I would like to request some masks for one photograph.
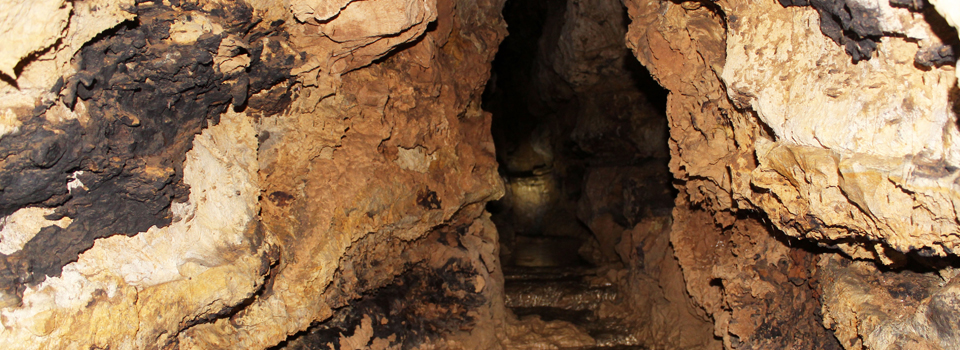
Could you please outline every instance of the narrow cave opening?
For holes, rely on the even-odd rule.
[[[585,329],[601,346],[641,346],[644,342],[633,335],[628,326],[640,321],[637,315],[599,313],[603,305],[627,302],[615,275],[642,268],[644,257],[642,244],[622,238],[644,221],[668,225],[675,195],[669,170],[668,128],[665,114],[667,94],[636,59],[623,42],[629,20],[624,7],[618,0],[547,0],[507,1],[503,13],[509,32],[493,62],[491,78],[484,93],[484,109],[493,114],[492,132],[496,147],[500,174],[507,189],[503,198],[487,205],[500,234],[500,257],[504,267],[506,303],[517,316],[566,321]]]
[[[955,209],[960,173],[956,59],[960,50],[956,0],[676,1],[605,0],[193,1],[14,1],[0,11],[10,47],[0,53],[0,282],[0,343],[11,349],[135,348],[192,349],[668,349],[955,349],[960,342],[960,220]],[[625,47],[624,39],[673,92],[666,119],[666,93]],[[502,13],[512,33],[503,45]]]

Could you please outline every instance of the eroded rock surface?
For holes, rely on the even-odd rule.
[[[449,283],[450,300],[435,304],[453,309],[415,317],[422,325],[387,325],[398,333],[377,342],[386,347],[447,338],[414,333],[463,333],[462,339],[491,339],[504,311],[496,308],[498,269],[495,228],[481,220],[483,203],[502,194],[489,132],[490,117],[479,109],[479,99],[495,49],[505,33],[498,14],[501,2],[360,1],[337,4],[279,1],[8,2],[0,27],[15,43],[0,60],[3,123],[0,204],[5,221],[2,237],[3,344],[23,348],[268,348],[381,288],[395,288],[402,298],[436,292],[411,285],[417,277]],[[434,254],[429,233],[451,236],[454,253]],[[361,335],[344,341],[360,348],[367,344]],[[392,310],[434,310],[432,303]],[[445,318],[471,311],[459,324]]]
[[[530,2],[540,29],[515,36],[537,52],[498,81],[525,86],[525,94],[500,96],[490,107],[509,116],[532,115],[537,123],[517,125],[513,143],[494,151],[490,115],[479,108],[495,51],[505,34],[500,0],[234,1],[208,0],[124,1],[0,0],[0,31],[5,39],[0,65],[0,340],[8,348],[299,348],[330,345],[341,348],[523,348],[585,346],[595,340],[567,323],[511,318],[504,305],[497,232],[483,206],[505,192],[495,158],[502,159],[506,177],[537,181],[507,181],[513,194],[525,188],[556,190],[537,200],[569,203],[550,214],[535,212],[513,231],[563,230],[562,237],[590,240],[585,259],[616,266],[602,279],[629,288],[627,310],[648,316],[629,325],[653,347],[947,349],[960,342],[956,260],[960,237],[957,211],[960,150],[957,145],[956,1],[716,1],[624,0],[631,26],[626,32],[618,0]],[[635,56],[670,93],[666,110],[670,137],[633,77],[639,70],[622,46],[624,35]],[[679,193],[670,219],[657,201],[668,196],[640,184],[659,171],[643,162],[667,157]],[[618,305],[597,304],[611,314]]]
[[[638,58],[670,93],[667,113],[671,129],[671,170],[679,181],[672,242],[684,274],[687,289],[698,305],[715,321],[715,330],[727,348],[895,348],[909,344],[941,348],[953,334],[933,331],[931,318],[948,319],[958,311],[949,307],[930,313],[931,304],[949,305],[949,289],[930,286],[935,279],[947,284],[958,231],[954,202],[957,194],[954,138],[956,134],[955,66],[934,64],[926,68],[917,58],[926,50],[956,39],[955,30],[943,31],[934,12],[916,13],[907,8],[879,4],[885,14],[874,22],[886,36],[856,35],[850,38],[875,40],[876,51],[867,62],[852,58],[828,34],[820,14],[812,8],[783,7],[776,2],[666,2],[625,1],[633,21],[626,39]],[[893,312],[879,308],[892,293],[911,305]],[[899,279],[910,292],[888,292],[883,281]],[[850,1],[833,10],[854,12]],[[915,277],[903,270],[920,268]],[[863,303],[866,294],[875,301]]]
[[[491,208],[500,231],[504,265],[518,268],[520,277],[506,281],[508,293],[521,293],[523,297],[508,297],[508,303],[520,317],[569,321],[595,338],[596,346],[622,346],[626,348],[718,348],[722,344],[713,338],[707,315],[693,306],[683,287],[683,277],[670,248],[669,218],[673,195],[666,163],[668,154],[663,92],[623,45],[627,20],[620,1],[601,0],[507,2],[504,13],[511,35],[504,41],[494,63],[494,76],[487,88],[485,105],[494,115],[494,137],[506,187],[505,197]],[[597,284],[524,275],[524,269],[547,269],[551,267],[562,270],[581,269]],[[544,343],[563,347],[547,338]],[[584,265],[599,267],[592,271]]]

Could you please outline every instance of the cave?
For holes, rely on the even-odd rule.
[[[503,14],[509,33],[501,44],[492,63],[491,78],[484,91],[482,108],[492,114],[491,130],[505,192],[503,197],[486,205],[499,234],[500,259],[504,274],[504,301],[509,310],[521,320],[564,321],[575,325],[595,340],[593,346],[646,349],[637,335],[641,318],[627,312],[630,297],[657,299],[658,295],[640,294],[630,295],[628,277],[618,275],[641,263],[643,249],[621,238],[624,231],[642,222],[668,223],[674,196],[668,165],[666,93],[622,43],[629,20],[625,9],[618,1],[594,2],[589,7],[574,1],[506,1]]]
[[[6,349],[952,349],[960,345],[960,216],[955,209],[960,198],[960,91],[956,71],[960,1],[952,0],[766,0],[760,1],[602,0],[8,0],[0,9],[0,30],[7,40],[0,60],[0,343]]]

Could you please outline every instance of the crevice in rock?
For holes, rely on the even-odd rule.
[[[605,348],[634,349],[679,346],[684,340],[651,331],[659,327],[681,327],[695,318],[680,313],[676,319],[653,321],[654,304],[668,304],[661,282],[682,277],[655,272],[668,267],[672,258],[661,255],[669,244],[669,218],[675,194],[667,167],[668,156],[666,106],[666,93],[622,43],[628,21],[625,8],[617,1],[507,1],[503,12],[510,34],[500,46],[484,96],[484,108],[493,114],[492,130],[506,193],[503,198],[487,205],[500,234],[500,255],[505,275],[505,303],[522,322],[548,322],[573,334],[587,334],[591,340],[569,343],[569,348]],[[682,306],[670,305],[671,312],[684,312]]]

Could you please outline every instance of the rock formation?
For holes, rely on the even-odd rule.
[[[482,204],[502,193],[489,132],[490,117],[479,109],[479,99],[496,46],[505,34],[496,3],[415,1],[344,2],[331,8],[327,2],[139,1],[133,2],[7,1],[2,27],[15,45],[3,53],[3,208],[3,342],[10,348],[268,348],[332,315],[340,308],[389,283],[406,271],[411,276],[438,276],[457,297],[438,303],[471,311],[497,292],[496,231],[482,219]],[[450,244],[468,246],[469,254],[418,249],[430,233],[452,235]],[[438,315],[431,332],[467,329]],[[492,317],[477,309],[465,318]]]
[[[603,285],[616,290],[600,301],[584,297],[581,303],[598,305],[567,307],[581,312],[591,307],[595,313],[589,324],[615,321],[632,332],[638,343],[651,348],[717,348],[721,344],[712,338],[711,321],[686,297],[682,273],[670,247],[672,195],[668,171],[667,125],[663,109],[665,94],[623,44],[627,21],[622,5],[617,0],[508,2],[504,14],[510,32],[494,62],[495,82],[487,87],[486,108],[494,114],[494,136],[506,186],[505,197],[496,203],[493,219],[501,232],[502,263],[526,266],[576,265],[559,261],[561,255],[577,256],[576,241],[582,240],[578,255],[592,264],[605,267],[587,278],[589,286]],[[631,339],[616,340],[595,329],[588,329],[597,335],[596,344],[612,346],[617,342],[632,343]],[[545,258],[535,252],[537,244],[549,245],[555,253]],[[539,303],[515,303],[530,307]],[[543,295],[563,299],[578,298]]]
[[[511,258],[521,235],[553,234],[587,241],[579,253],[608,272],[599,280],[627,287],[626,304],[602,304],[603,313],[630,312],[625,321],[646,346],[659,348],[954,349],[960,341],[960,299],[957,258],[960,253],[958,86],[960,3],[954,0],[765,0],[761,1],[551,0],[506,3],[536,25],[512,29],[493,78],[491,64],[508,31],[501,14],[506,0],[30,0],[0,0],[0,33],[6,34],[0,64],[0,342],[8,349],[431,348],[477,349],[587,346],[594,340],[582,330],[561,322],[514,318],[505,307],[501,256]],[[509,221],[488,214],[486,204],[504,195]],[[648,74],[669,93],[664,110],[656,105]]]
[[[950,264],[956,242],[956,213],[952,210],[954,197],[956,114],[956,73],[953,64],[922,64],[923,52],[956,40],[955,31],[940,25],[937,12],[927,7],[922,14],[876,2],[840,2],[838,6],[810,1],[817,9],[784,6],[772,1],[750,3],[733,1],[672,3],[642,0],[625,2],[633,19],[627,41],[639,59],[671,93],[667,112],[671,127],[671,170],[680,182],[672,238],[691,296],[714,320],[716,333],[729,348],[862,348],[894,348],[918,343],[929,348],[951,348],[954,330],[928,326],[957,312],[949,301]],[[882,9],[862,21],[882,31],[868,38],[877,44],[875,53],[845,51],[823,20],[825,6],[850,14],[858,3]],[[901,300],[901,308],[894,312],[881,307],[889,300]],[[928,270],[927,274],[911,274],[903,270]],[[941,283],[929,282],[941,271]],[[905,314],[917,320],[902,321]]]

